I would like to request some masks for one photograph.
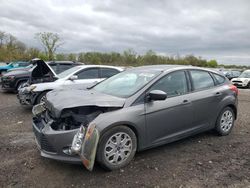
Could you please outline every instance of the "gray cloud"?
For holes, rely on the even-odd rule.
[[[0,0],[1,7],[0,16],[0,30],[11,33],[30,46],[41,47],[34,37],[35,33],[43,31],[57,32],[63,39],[65,43],[58,51],[63,52],[100,51],[122,51],[128,48],[132,48],[139,53],[144,53],[148,50],[151,49],[161,54],[172,55],[178,54],[183,55],[192,54],[209,59],[217,59],[219,63],[232,64],[250,64],[250,10],[250,2],[247,0],[213,0],[209,1],[191,0],[182,1],[166,0],[148,1],[150,0],[139,0],[135,1],[131,0],[124,1],[120,0],[113,1],[109,0],[86,1],[78,0],[70,1],[64,0],[29,0],[25,1],[11,0],[6,1]]]

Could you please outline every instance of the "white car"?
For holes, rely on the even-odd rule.
[[[233,78],[231,81],[235,86],[240,87],[246,88],[250,88],[250,70],[245,70],[245,71],[241,73],[241,75],[237,78]]]
[[[83,65],[79,66],[76,66],[69,69],[57,75],[56,75],[52,69],[50,72],[50,76],[56,77],[57,80],[50,82],[46,82],[34,84],[19,89],[18,94],[18,98],[20,103],[24,105],[33,105],[38,104],[42,102],[46,99],[46,94],[50,91],[55,89],[59,90],[66,89],[84,89],[91,85],[95,84],[124,70],[124,68],[120,67],[101,65]],[[46,70],[46,74],[48,74],[47,72]]]

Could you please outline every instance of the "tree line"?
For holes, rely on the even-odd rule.
[[[102,64],[122,66],[136,66],[158,64],[169,64],[190,65],[202,67],[210,67],[214,68],[222,66],[226,68],[250,68],[246,66],[226,65],[218,65],[217,60],[206,60],[200,57],[196,57],[193,55],[187,55],[183,57],[177,56],[167,56],[159,55],[155,52],[151,50],[148,51],[144,54],[138,54],[132,49],[127,49],[121,53],[117,52],[110,52],[106,53],[100,52],[93,52],[71,53],[56,53],[57,48],[64,44],[58,34],[48,32],[36,33],[35,37],[41,44],[44,49],[43,51],[37,48],[31,47],[27,47],[24,43],[20,41],[14,36],[6,32],[0,31],[0,62],[7,62],[16,61],[20,60],[27,61],[34,58],[38,58],[42,59],[46,61],[53,60],[64,61],[62,60],[76,61],[83,62],[87,64]]]

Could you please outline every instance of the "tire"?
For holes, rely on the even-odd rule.
[[[43,102],[45,102],[46,98],[46,96],[47,92],[42,92],[37,98],[35,104],[33,105],[39,104]]]
[[[232,108],[228,107],[227,107],[223,109],[217,119],[216,123],[216,127],[215,129],[217,133],[221,136],[224,136],[229,134],[232,130],[234,126],[235,118],[235,114]]]
[[[133,158],[136,152],[137,148],[137,139],[135,134],[129,127],[125,126],[117,126],[112,128],[103,134],[100,139],[97,151],[97,160],[101,166],[105,169],[109,171],[116,170],[125,166],[128,165]],[[110,156],[107,156],[107,153],[112,151],[113,150],[114,150]],[[122,143],[123,139],[126,142]],[[121,142],[119,142],[119,137],[121,140]],[[118,143],[116,144],[117,140],[118,138]],[[114,142],[111,141],[113,140]]]

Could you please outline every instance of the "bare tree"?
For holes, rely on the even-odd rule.
[[[6,39],[6,35],[5,32],[1,31],[0,32],[0,49],[2,47],[5,39]]]
[[[58,47],[62,45],[64,43],[62,43],[60,38],[58,34],[56,33],[46,32],[42,32],[44,33],[38,33],[36,34],[36,38],[40,41],[43,46],[45,50],[46,55],[47,55],[49,60],[53,60],[54,59],[54,55]]]

